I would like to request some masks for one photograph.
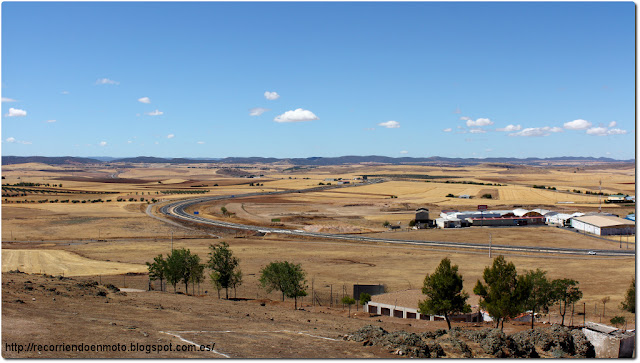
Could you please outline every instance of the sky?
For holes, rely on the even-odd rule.
[[[635,4],[631,2],[535,2],[531,3],[437,2],[301,2],[185,2],[6,2],[1,5],[1,37],[2,155],[157,157],[330,157],[348,155],[381,155],[395,157],[541,157],[584,156],[629,159],[635,158],[635,34]]]

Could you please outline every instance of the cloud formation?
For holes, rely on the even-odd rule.
[[[615,128],[613,127],[617,126],[617,122],[615,121],[611,121],[608,126],[610,128]]]
[[[48,123],[54,123],[58,121],[54,119],[50,119],[50,120],[45,121]]]
[[[589,128],[586,132],[586,134],[597,136],[605,136],[609,133],[607,133],[607,128],[603,127],[592,127],[594,128]]]
[[[526,137],[539,137],[548,136],[552,133],[562,132],[562,129],[558,127],[552,127],[544,126],[546,127],[530,128],[526,128],[521,131],[514,133],[509,134],[509,136]]]
[[[143,98],[139,98],[138,101],[142,103],[149,104],[151,103],[151,101],[149,97],[141,97]]]
[[[23,117],[27,115],[27,113],[25,110],[13,108],[9,108],[9,110],[7,114],[4,115],[7,117]]]
[[[282,114],[275,117],[274,121],[279,123],[294,122],[300,122],[318,120],[319,118],[311,111],[299,108],[297,109],[288,111]]]
[[[504,132],[510,132],[519,131],[522,129],[521,125],[512,125],[510,124],[503,128],[499,128],[495,130],[497,131]]]
[[[408,151],[404,150],[399,152],[401,153],[399,154],[408,154]]]
[[[161,115],[164,113],[162,112],[157,109],[155,111],[151,112],[147,112],[144,114],[151,116],[156,116]]]
[[[467,118],[466,126],[471,127],[480,127],[484,126],[493,125],[493,123],[490,119],[486,118],[479,118],[475,121]]]
[[[271,92],[267,91],[264,93],[264,97],[268,100],[275,100],[279,98],[281,96],[276,92]]]
[[[482,129],[472,129],[468,132],[475,134],[487,133],[486,132],[486,131]]]
[[[96,81],[96,85],[119,85],[119,82],[106,78],[101,78]]]
[[[256,107],[254,108],[249,109],[249,115],[252,116],[259,116],[266,112],[271,110],[267,108]]]
[[[608,131],[609,136],[610,135],[618,135],[627,134],[627,131],[621,129],[615,128]]]
[[[574,130],[582,130],[590,128],[592,125],[592,123],[588,121],[582,119],[578,119],[573,121],[564,123],[564,125],[563,125],[565,129]]]
[[[586,134],[594,136],[620,135],[623,135],[628,133],[626,132],[628,131],[617,128],[609,129],[605,127],[594,127],[587,130]]]
[[[105,141],[101,141],[99,144],[99,146],[103,147],[107,145],[107,142]]]
[[[400,126],[399,122],[391,120],[386,122],[378,123],[378,126],[381,126],[387,128],[400,128]]]
[[[197,144],[205,144],[205,142],[203,141],[197,141]]]
[[[441,131],[445,132],[452,132],[452,128],[446,128]]]
[[[16,100],[14,99],[3,97],[2,96],[1,101],[2,103],[7,102],[16,102]]]
[[[166,136],[168,137],[166,138],[171,139],[175,137],[175,135],[174,134],[170,134]]]
[[[27,141],[16,140],[14,137],[10,137],[5,140],[5,141],[9,143],[15,143],[27,145],[31,145],[32,143],[33,142]]]

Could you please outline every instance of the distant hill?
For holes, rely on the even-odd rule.
[[[32,156],[27,157],[15,156],[2,156],[2,165],[6,165],[28,163],[41,163],[51,165],[74,164],[87,164],[102,163],[102,161],[96,159],[77,157],[64,156],[62,157],[54,157]]]
[[[368,163],[397,165],[402,164],[439,165],[474,165],[492,163],[497,163],[521,165],[543,165],[549,163],[560,164],[564,162],[568,164],[585,163],[635,163],[635,159],[625,160],[617,160],[609,158],[579,157],[526,158],[460,158],[434,157],[400,157],[396,158],[384,156],[370,155],[366,156],[317,157],[301,158],[275,158],[253,157],[229,157],[220,159],[204,158],[162,158],[146,156],[123,158],[99,157],[99,158],[61,157],[50,157],[32,156],[28,157],[12,156],[2,156],[2,165],[34,162],[52,165],[69,164],[124,163],[155,163],[188,164],[211,163],[229,164],[284,163],[301,166],[320,166]]]

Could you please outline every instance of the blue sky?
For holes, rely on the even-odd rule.
[[[478,157],[532,157],[587,156],[627,159],[635,158],[635,6],[634,2],[576,3],[287,3],[161,3],[105,2],[101,3],[2,2],[2,155],[209,157],[245,156],[296,157],[355,155]]]

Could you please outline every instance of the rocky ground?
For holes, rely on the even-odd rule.
[[[440,329],[419,334],[403,331],[388,332],[379,326],[368,325],[344,337],[345,340],[360,342],[365,346],[380,346],[397,355],[418,358],[438,358],[442,357],[455,358],[595,358],[595,349],[580,329],[572,329],[554,324],[553,326],[523,331],[509,335],[498,329],[487,328],[480,330],[472,330],[456,327],[449,331]]]

